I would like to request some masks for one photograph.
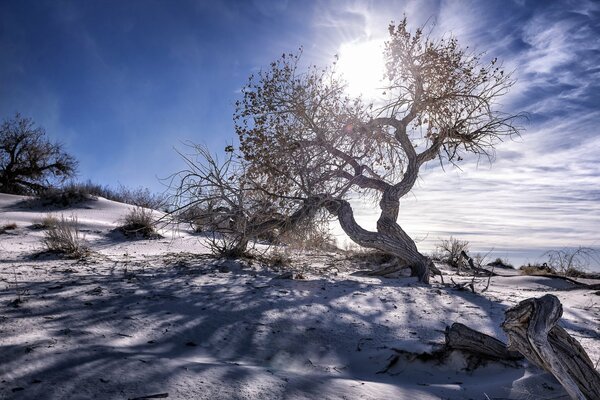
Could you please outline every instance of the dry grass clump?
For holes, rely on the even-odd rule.
[[[555,275],[556,271],[545,263],[541,264],[536,263],[536,264],[529,264],[524,265],[519,268],[521,275]]]
[[[207,242],[206,243],[210,250],[211,254],[218,258],[236,259],[239,258],[252,258],[253,255],[250,249],[248,249],[249,238],[242,232],[231,234],[215,232],[212,232],[212,236],[207,238]]]
[[[339,251],[334,237],[331,233],[328,225],[321,223],[309,220],[281,233],[275,236],[275,242],[286,245],[291,249],[304,251],[309,250],[318,250],[330,252],[334,252]]]
[[[14,223],[7,223],[0,227],[0,234],[4,234],[8,232],[6,231],[14,230],[17,228],[17,224],[13,222]]]
[[[62,254],[70,257],[77,258],[82,257],[89,253],[88,249],[84,244],[84,240],[79,234],[77,217],[73,216],[68,219],[61,215],[61,218],[54,224],[49,226],[42,241],[48,251],[50,252]]]
[[[157,238],[161,236],[156,232],[155,221],[152,210],[141,207],[136,207],[131,209],[129,213],[123,218],[123,225],[118,228],[118,230],[128,237],[149,239],[147,238]]]
[[[51,214],[47,214],[42,220],[30,226],[31,229],[49,229],[57,225],[59,221],[57,217]]]
[[[314,231],[305,235],[294,232],[287,232],[281,235],[277,239],[278,242],[289,246],[290,248],[298,250],[320,250],[330,252],[335,252],[339,250],[335,243],[334,237],[327,232]]]
[[[352,250],[346,250],[346,260],[350,261],[353,263],[360,264],[379,265],[397,262],[398,261],[398,257],[377,250],[362,248]]]
[[[409,266],[405,261],[393,255],[382,252],[378,250],[360,248],[362,249],[346,251],[346,261],[351,264],[353,269],[361,270],[368,275],[374,275],[393,276],[405,275],[406,271],[405,268]]]

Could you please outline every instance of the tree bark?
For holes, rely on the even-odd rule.
[[[517,352],[509,351],[506,345],[502,342],[490,336],[474,330],[460,323],[454,323],[452,326],[447,328],[445,334],[446,346],[452,349],[459,350],[493,359],[504,360],[516,360],[523,359],[523,356]]]
[[[368,231],[361,227],[355,220],[351,206],[347,201],[339,199],[326,199],[323,204],[329,212],[337,217],[342,228],[347,235],[355,242],[361,246],[376,249],[398,257],[407,262],[411,269],[413,276],[417,276],[420,282],[429,283],[430,267],[432,264],[431,260],[419,252],[414,242],[391,217],[383,217],[378,220],[377,228],[377,232]]]
[[[562,305],[556,296],[548,294],[542,297],[524,300],[514,307],[506,311],[505,320],[502,327],[509,337],[508,349],[521,353],[530,361],[554,375],[568,393],[572,399],[582,400],[600,399],[600,374],[596,371],[592,362],[580,344],[574,339],[561,327],[556,324],[562,315]]]

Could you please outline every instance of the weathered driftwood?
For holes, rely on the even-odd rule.
[[[509,337],[508,349],[521,353],[530,361],[554,375],[573,399],[582,400],[600,399],[600,374],[596,371],[592,362],[580,344],[574,339],[561,327],[556,324],[562,315],[562,305],[556,296],[548,294],[540,298],[527,299],[521,302],[516,306],[506,311],[505,320],[502,327]]]
[[[476,265],[472,257],[471,257],[463,250],[460,254],[458,262],[458,274],[460,275],[461,266],[472,271],[477,274],[480,274],[486,276],[497,276],[497,274],[492,271],[480,267]]]
[[[474,330],[460,323],[455,323],[450,327],[446,328],[445,336],[446,340],[446,346],[451,349],[459,350],[488,358],[500,360],[518,360],[524,358],[520,353],[509,351],[506,345],[502,342],[490,336]]]
[[[413,362],[417,360],[424,362],[431,362],[438,364],[446,362],[450,356],[456,352],[462,354],[466,363],[465,370],[472,371],[490,361],[503,363],[504,365],[518,366],[518,360],[522,360],[523,356],[518,353],[509,351],[504,343],[492,337],[474,330],[460,323],[455,323],[451,326],[446,328],[445,336],[446,340],[444,345],[431,352],[426,352],[416,353],[401,349],[391,348],[396,353],[390,358],[386,367],[376,373],[387,373],[397,364],[400,359],[404,359],[407,362]]]

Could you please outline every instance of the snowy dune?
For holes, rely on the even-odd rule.
[[[278,273],[256,261],[212,259],[201,237],[181,230],[162,230],[164,239],[131,241],[109,234],[132,206],[99,199],[65,210],[52,210],[52,215],[76,216],[94,255],[84,260],[68,260],[44,255],[32,256],[42,250],[43,231],[29,228],[47,215],[49,210],[19,208],[20,197],[0,194],[0,226],[15,222],[18,227],[0,236],[0,399],[124,399],[155,395],[178,399],[567,399],[557,380],[532,366],[490,363],[468,371],[466,360],[457,353],[442,363],[397,356],[404,351],[416,353],[432,351],[444,343],[444,328],[457,321],[506,342],[500,327],[506,309],[527,298],[553,292],[565,307],[561,325],[582,344],[594,362],[600,359],[600,297],[594,291],[568,290],[574,285],[564,280],[514,275],[492,278],[489,290],[482,294],[460,291],[436,281],[430,286],[419,285],[413,278],[383,279],[354,275],[357,268],[340,254],[296,254],[294,266],[306,279],[278,279]],[[488,281],[482,279],[475,285],[479,293]],[[452,276],[456,282],[471,278]]]

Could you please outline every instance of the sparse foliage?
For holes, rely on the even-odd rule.
[[[43,206],[68,207],[89,200],[96,199],[100,197],[123,203],[156,210],[166,206],[166,201],[164,196],[153,193],[147,188],[140,187],[135,189],[131,189],[121,185],[116,189],[94,183],[89,180],[85,182],[69,182],[58,187],[53,187],[42,190],[36,194],[36,203]]]
[[[165,196],[152,192],[147,188],[140,187],[133,189],[121,185],[115,190],[108,187],[103,187],[100,189],[92,190],[94,185],[90,185],[90,193],[94,195],[103,197],[107,199],[149,209],[158,210],[163,209],[167,204]]]
[[[44,129],[36,126],[32,120],[16,114],[14,118],[5,120],[0,127],[0,192],[16,194],[30,194],[39,192],[51,186],[53,182],[61,182],[71,177],[75,174],[77,163],[75,159],[64,151],[60,144],[51,142],[46,138]]]
[[[57,225],[59,221],[57,217],[51,214],[47,214],[41,221],[34,224],[32,226],[33,229],[48,229],[52,227]]]
[[[250,179],[247,173],[246,163],[234,150],[232,146],[226,147],[226,157],[222,162],[204,146],[189,144],[190,154],[179,153],[187,164],[187,168],[170,177],[170,186],[175,190],[169,202],[173,210],[171,213],[176,219],[190,223],[196,232],[206,232],[209,236],[209,244],[214,254],[234,256],[245,253],[249,241],[264,239],[272,241],[278,235],[316,216],[316,211],[312,214],[302,209],[291,215],[285,215],[278,202],[273,202],[271,197],[259,189],[254,181]]]
[[[49,226],[43,239],[43,243],[48,251],[58,253],[75,258],[81,257],[87,254],[88,250],[84,243],[83,239],[80,235],[78,227],[78,221],[76,217],[72,215],[68,220],[62,214],[60,220],[56,220],[56,223]]]
[[[92,199],[95,198],[84,188],[73,184],[69,184],[59,188],[47,188],[40,191],[36,194],[35,199],[30,202],[33,205],[38,205],[44,207],[56,207],[61,208],[73,206]]]
[[[446,262],[446,263],[455,268],[461,267],[463,262],[461,252],[469,252],[469,242],[467,241],[460,240],[451,236],[449,239],[445,239],[440,241],[436,248],[440,258],[440,261]]]
[[[125,235],[129,237],[144,238],[155,238],[161,236],[156,232],[155,225],[156,222],[151,209],[136,206],[127,213],[123,219],[122,224],[118,229]]]
[[[211,231],[207,239],[207,244],[211,253],[218,258],[227,258],[234,259],[247,256],[250,256],[250,252],[248,248],[248,243],[247,238],[244,233],[238,234],[228,234],[215,231]]]
[[[385,54],[387,72],[384,86],[387,98],[385,104],[376,106],[346,95],[344,83],[333,68],[309,67],[304,73],[300,65],[300,54],[285,54],[267,69],[250,78],[243,90],[243,98],[236,103],[234,119],[244,157],[248,164],[247,175],[263,192],[280,202],[279,206],[287,215],[306,205],[326,209],[339,220],[341,226],[350,238],[361,246],[377,249],[401,258],[411,265],[414,274],[427,283],[432,262],[419,252],[414,242],[397,222],[399,214],[399,199],[410,192],[417,179],[421,165],[436,158],[442,162],[458,163],[468,153],[493,157],[494,147],[501,139],[519,133],[515,122],[519,115],[505,115],[497,109],[498,100],[514,83],[495,58],[485,63],[482,56],[469,53],[459,47],[455,38],[434,40],[423,34],[420,28],[411,34],[404,19],[399,25],[390,25]],[[374,196],[378,201],[381,212],[375,233],[358,226],[348,199],[351,194]]]
[[[281,233],[276,239],[277,242],[298,250],[312,250],[335,251],[337,250],[335,239],[331,233],[328,224],[316,223],[314,219],[310,219],[299,223],[295,226]]]

